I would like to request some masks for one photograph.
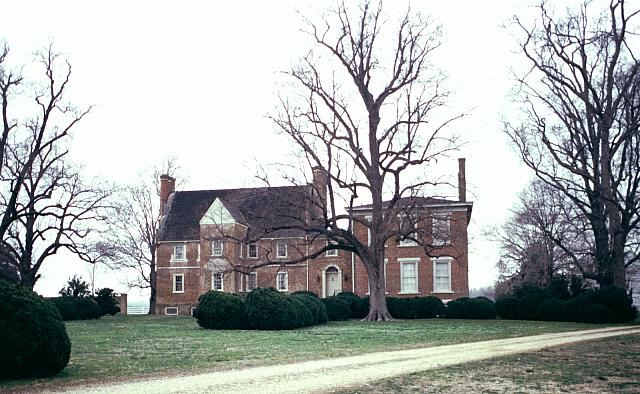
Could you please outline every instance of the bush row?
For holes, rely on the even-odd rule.
[[[60,315],[54,306],[35,293],[21,286],[0,280],[0,297],[3,301],[0,305],[0,367],[0,379],[9,378],[44,377],[55,375],[65,367],[69,361],[71,345],[65,327]]]
[[[106,288],[98,291],[95,297],[80,297],[62,296],[49,299],[55,306],[58,310],[63,320],[84,320],[97,319],[104,315],[113,315],[120,312],[113,290]]]
[[[403,319],[415,319],[432,318],[442,316],[445,310],[445,306],[439,298],[432,296],[425,297],[414,297],[410,298],[386,297],[386,301],[389,312],[394,318]],[[353,318],[361,319],[367,316],[369,309],[369,297],[361,298],[351,292],[342,292],[335,296],[328,297],[322,300],[326,307],[329,315],[329,320],[345,320]]]
[[[307,294],[294,294],[288,295],[271,288],[259,288],[248,293],[245,298],[239,295],[215,291],[208,292],[200,296],[198,306],[194,312],[194,316],[201,327],[208,329],[239,329],[280,330],[291,329],[325,323],[328,319],[326,306],[314,296]]]
[[[485,297],[477,297],[473,298],[463,297],[447,302],[444,314],[446,318],[463,319],[495,319],[497,315],[496,311],[496,307],[493,301]]]
[[[607,288],[587,290],[566,300],[555,297],[546,289],[527,285],[508,296],[499,298],[496,302],[497,315],[504,319],[512,319],[598,323],[608,323],[623,322],[634,320],[637,315],[637,309],[633,306],[631,298],[624,289],[611,287]]]

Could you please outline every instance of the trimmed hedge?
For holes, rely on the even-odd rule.
[[[446,304],[446,308],[444,314],[446,318],[459,319],[464,318],[464,303],[469,298],[465,297],[450,301]]]
[[[310,307],[307,306],[306,302],[294,296],[294,297],[288,296],[287,300],[293,307],[293,311],[295,319],[294,326],[299,327],[304,327],[313,325],[317,324],[317,319],[314,320],[314,317]]]
[[[477,297],[466,300],[463,304],[463,314],[464,318],[469,319],[496,319],[496,310],[494,302],[487,298],[483,297]]]
[[[538,307],[536,313],[536,320],[547,321],[562,321],[564,318],[563,310],[566,302],[560,299],[556,298],[550,298],[542,301]]]
[[[317,296],[315,292],[303,290],[298,290],[300,291],[295,291],[289,294],[292,295],[308,295],[317,298]]]
[[[413,304],[413,314],[416,318],[420,319],[427,318],[433,318],[437,317],[442,316],[445,310],[445,306],[441,299],[437,297],[433,296],[429,296],[425,297],[416,297],[411,299]]]
[[[588,323],[609,323],[614,320],[614,316],[610,309],[603,305],[599,304],[591,304],[585,306],[582,311],[581,321]]]
[[[32,291],[15,284],[0,280],[0,337],[0,378],[48,377],[56,374],[66,367],[69,361],[71,346],[64,324],[59,313],[52,303],[45,300]]]
[[[352,314],[349,302],[343,297],[331,296],[320,300],[324,303],[326,308],[329,321],[335,321],[348,320]]]
[[[83,320],[98,319],[103,315],[103,311],[95,300],[89,297],[79,297],[62,296],[49,299],[58,310],[63,320]]]
[[[193,314],[200,326],[206,329],[240,329],[246,327],[246,317],[245,304],[242,298],[238,295],[216,291],[210,291],[201,295],[198,300],[198,305]]]
[[[294,310],[295,306],[287,299],[287,295],[279,292],[273,288],[259,288],[252,291],[247,295],[246,300],[247,326],[253,329],[264,330],[283,330],[297,328],[302,326],[298,319],[301,316]]]
[[[519,302],[518,298],[511,296],[500,297],[495,303],[495,306],[497,314],[500,318],[505,319],[518,319],[519,317],[518,306]]]
[[[304,293],[290,294],[290,298],[299,300],[304,303],[311,312],[313,319],[313,324],[322,324],[326,323],[328,319],[327,312],[325,305],[316,297]]]
[[[367,316],[369,309],[369,304],[368,299],[363,299],[359,297],[352,292],[342,292],[337,294],[337,298],[338,297],[342,298],[348,302],[351,310],[351,318],[356,318],[361,319]]]

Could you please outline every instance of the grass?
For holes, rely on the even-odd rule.
[[[343,394],[370,393],[457,393],[461,392],[472,393],[552,393],[640,393],[640,335],[634,334],[549,348],[538,351],[460,365],[403,376],[377,382],[365,386],[339,391]]]
[[[27,388],[31,390],[102,381],[119,380],[142,375],[162,375],[226,369],[352,355],[360,353],[459,343],[600,327],[592,324],[495,320],[455,320],[435,319],[388,322],[384,323],[351,321],[330,323],[325,325],[290,331],[246,331],[202,330],[192,317],[126,316],[104,317],[99,320],[66,322],[72,345],[71,362],[58,376],[46,379],[22,380],[0,380],[0,390]]]

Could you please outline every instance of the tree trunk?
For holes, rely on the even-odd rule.
[[[157,313],[156,308],[156,300],[157,280],[157,276],[155,260],[155,252],[152,256],[152,261],[150,265],[150,272],[149,277],[150,291],[149,306],[149,310],[148,314],[154,315]]]
[[[37,280],[36,276],[34,273],[30,272],[21,272],[20,275],[21,276],[20,283],[22,286],[30,290],[34,290],[33,289]]]
[[[390,321],[394,320],[388,310],[386,302],[386,294],[384,270],[384,259],[381,259],[372,264],[368,264],[368,275],[370,291],[369,302],[370,306],[368,315],[362,321]]]

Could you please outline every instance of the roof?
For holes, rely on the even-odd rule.
[[[471,208],[473,204],[472,202],[464,202],[439,198],[414,196],[412,197],[403,197],[397,200],[396,207],[400,208],[405,207],[420,207],[429,206],[433,207],[444,206],[463,206]],[[372,204],[361,205],[353,207],[352,210],[357,211],[366,211],[372,209]],[[390,201],[384,201],[383,204],[388,207]]]
[[[249,188],[191,191],[179,191],[171,193],[159,231],[159,241],[200,240],[200,221],[215,200],[219,199],[237,223],[241,223],[249,228],[249,237],[261,234],[267,229],[297,224],[306,217],[306,204],[311,193],[312,186],[298,186]],[[301,230],[293,229],[281,229],[268,233],[273,237],[284,237],[299,236],[304,234]]]

